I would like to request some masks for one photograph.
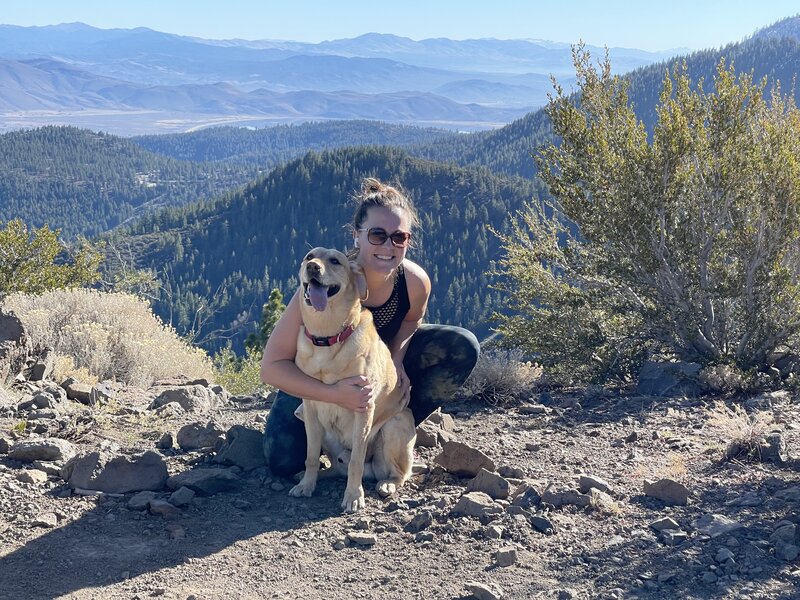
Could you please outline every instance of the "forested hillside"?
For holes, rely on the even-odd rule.
[[[401,183],[422,212],[422,227],[408,256],[426,268],[435,283],[427,320],[472,326],[481,335],[488,333],[487,317],[500,304],[487,273],[498,253],[498,244],[486,224],[505,230],[509,216],[537,194],[531,181],[498,177],[482,169],[466,169],[415,158],[394,147],[347,148],[323,153],[310,153],[279,168],[244,190],[217,201],[169,209],[141,221],[123,237],[117,236],[114,244],[130,245],[140,258],[139,266],[157,269],[166,274],[166,289],[155,309],[184,333],[200,315],[219,309],[202,333],[242,326],[235,339],[239,348],[243,335],[252,329],[271,288],[277,286],[288,296],[293,293],[299,261],[308,248],[319,245],[346,248],[350,238],[344,226],[350,221],[354,207],[349,200],[366,175]],[[208,298],[226,305],[205,308]]]
[[[417,127],[362,120],[305,123],[297,125],[279,125],[267,128],[217,127],[179,134],[139,136],[130,139],[149,151],[187,161],[224,161],[256,165],[264,169],[300,156],[311,150],[321,151],[345,146],[380,145],[404,146],[429,143],[439,139],[452,140],[458,136],[452,132],[438,129]]]
[[[259,169],[249,165],[225,164],[203,164],[180,161],[154,154],[123,138],[70,127],[49,126],[33,130],[12,132],[0,136],[0,223],[18,217],[33,227],[48,224],[53,228],[60,228],[67,239],[79,234],[94,237],[147,210],[214,197],[224,191],[243,185],[257,176]]]

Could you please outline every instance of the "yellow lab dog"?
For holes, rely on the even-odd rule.
[[[378,336],[370,311],[362,307],[360,299],[366,295],[366,281],[360,268],[339,251],[318,247],[310,251],[302,262],[299,274],[303,295],[301,306],[303,325],[299,334],[295,362],[304,373],[330,384],[351,376],[364,375],[373,385],[374,399],[363,414],[333,404],[304,399],[302,408],[307,438],[306,469],[300,482],[290,490],[290,496],[312,496],[319,474],[319,456],[324,445],[334,466],[347,464],[347,484],[342,506],[346,512],[355,512],[364,507],[363,478],[366,472],[378,480],[377,492],[385,497],[393,493],[410,477],[415,439],[415,428],[411,411],[405,406],[389,350]]]

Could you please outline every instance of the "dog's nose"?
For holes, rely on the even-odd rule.
[[[320,266],[318,263],[314,262],[309,262],[306,266],[307,273],[311,275],[318,275],[320,272]]]

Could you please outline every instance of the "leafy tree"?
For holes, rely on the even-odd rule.
[[[745,370],[768,367],[781,352],[797,348],[800,325],[798,270],[800,263],[800,163],[796,153],[800,139],[800,113],[791,99],[783,98],[777,85],[765,99],[766,80],[756,84],[748,74],[738,76],[720,60],[711,93],[704,91],[702,79],[694,89],[684,66],[666,73],[651,140],[628,102],[626,80],[612,76],[607,58],[596,68],[582,47],[574,48],[579,96],[571,98],[559,86],[547,109],[561,144],[547,146],[538,157],[538,169],[556,202],[553,212],[531,206],[518,217],[511,233],[501,236],[505,252],[499,271],[511,281],[502,285],[517,313],[499,319],[508,343],[522,345],[567,378],[588,379],[630,374],[646,354],[662,352],[705,364],[732,363]]]
[[[80,247],[73,253],[59,242],[59,230],[51,231],[48,226],[29,231],[27,226],[21,220],[11,220],[0,232],[0,299],[13,292],[39,294],[52,289],[80,287],[96,281],[99,277],[100,254],[86,242],[82,241]]]
[[[263,305],[262,310],[262,317],[256,333],[251,333],[247,338],[245,342],[246,349],[257,352],[260,355],[275,325],[286,307],[283,301],[283,296],[281,292],[278,288],[274,288],[270,293],[268,302]]]

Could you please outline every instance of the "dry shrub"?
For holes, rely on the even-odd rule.
[[[718,393],[739,390],[743,389],[745,385],[745,378],[741,370],[734,366],[726,364],[717,364],[706,367],[700,371],[698,378],[701,384],[709,391]]]
[[[727,446],[725,452],[725,458],[733,458],[739,456],[757,456],[760,448],[760,443],[775,424],[773,414],[763,411],[759,411],[749,414],[739,405],[734,404],[732,408],[726,406],[723,402],[717,401],[708,413],[708,421],[711,426],[716,429]]]
[[[34,345],[40,348],[49,347],[58,355],[72,357],[74,370],[86,369],[89,375],[101,379],[114,379],[133,385],[147,387],[156,380],[182,375],[192,378],[211,377],[211,363],[204,351],[189,345],[179,338],[173,329],[163,324],[145,301],[129,294],[99,292],[92,290],[55,290],[39,296],[16,294],[9,296],[4,303],[4,308],[17,314],[25,326]]]
[[[56,354],[54,362],[53,373],[52,378],[59,382],[64,380],[68,377],[80,382],[92,385],[96,384],[99,380],[98,376],[90,374],[86,367],[76,368],[74,359],[70,356]]]
[[[474,369],[462,388],[463,394],[478,397],[494,405],[502,405],[517,399],[523,395],[531,392],[537,381],[541,378],[542,370],[540,366],[529,361],[522,361],[523,355],[521,350],[494,349],[482,352]]]

